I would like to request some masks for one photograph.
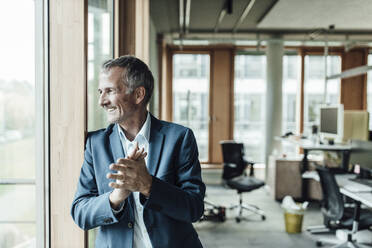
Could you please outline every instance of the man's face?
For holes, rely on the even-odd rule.
[[[118,67],[113,67],[108,71],[101,73],[100,78],[98,90],[100,96],[99,99],[99,105],[104,108],[107,114],[107,120],[111,123],[122,123],[129,119],[137,109],[136,101],[133,93],[127,93],[128,88],[122,81],[122,76],[126,69]]]

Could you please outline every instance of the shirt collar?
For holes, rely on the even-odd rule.
[[[138,137],[143,137],[149,144],[150,133],[151,121],[151,117],[149,112],[148,111],[146,120],[145,122],[140,130],[133,141],[137,141],[138,139]],[[124,132],[119,124],[117,124],[120,138],[125,140],[126,142],[130,142],[125,135]]]

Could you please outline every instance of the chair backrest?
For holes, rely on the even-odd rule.
[[[344,211],[344,202],[334,175],[328,168],[320,166],[319,165],[316,169],[319,175],[320,181],[323,197],[323,214],[331,220],[335,221],[339,220],[343,217]]]
[[[244,147],[242,143],[237,143],[233,141],[223,141],[221,142],[220,142],[222,150],[223,160],[223,172],[222,177],[225,181],[226,180],[242,175],[247,166],[243,158],[244,154]]]

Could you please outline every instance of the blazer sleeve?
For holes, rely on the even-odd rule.
[[[109,192],[99,195],[97,187],[92,157],[91,136],[89,136],[87,140],[84,156],[84,161],[82,166],[80,175],[75,196],[72,203],[71,210],[71,214],[73,219],[78,226],[84,230],[88,230],[100,226],[113,224],[118,222],[119,220],[113,213],[109,200]],[[122,213],[120,219],[124,218],[125,213]]]
[[[198,151],[195,137],[190,129],[186,129],[186,131],[176,158],[178,158],[176,162],[176,185],[171,184],[154,177],[153,178],[150,195],[148,199],[144,203],[144,207],[146,207],[160,212],[174,219],[186,222],[194,222],[200,219],[204,211],[204,207],[205,185],[202,181],[200,164],[198,158]]]

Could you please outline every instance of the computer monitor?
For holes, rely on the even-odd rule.
[[[372,143],[371,141],[367,141],[357,140],[351,139],[351,143],[350,164],[355,165],[359,165],[361,169],[361,173],[365,172],[369,172],[371,176],[372,174]]]
[[[342,142],[343,134],[343,123],[344,115],[343,113],[344,111],[342,103],[337,105],[330,105],[322,106],[320,109],[320,121],[319,126],[320,126],[319,130],[321,135],[321,138],[324,139],[330,138],[335,140],[338,142]]]

